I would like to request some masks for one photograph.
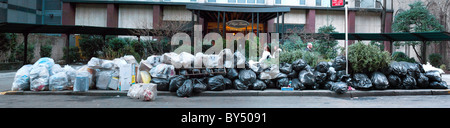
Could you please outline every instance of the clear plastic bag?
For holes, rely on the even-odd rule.
[[[180,62],[183,67],[188,68],[192,67],[192,63],[194,62],[195,56],[192,55],[192,54],[185,52],[183,52],[179,54],[180,60]]]
[[[175,69],[173,65],[164,64],[160,64],[150,70],[150,75],[154,78],[161,78],[168,79],[174,76],[175,76]]]
[[[103,60],[95,57],[93,57],[89,60],[91,61],[88,61],[87,66],[90,68],[94,69],[98,69],[102,67],[102,64]]]
[[[112,77],[114,71],[112,70],[103,70],[95,74],[97,75],[96,84],[97,89],[104,90],[108,89],[107,88],[107,87],[111,81]]]
[[[66,65],[65,65],[63,69],[68,77],[68,86],[74,86],[75,81],[76,77],[76,70],[71,67],[72,66]]]
[[[48,90],[49,80],[50,75],[46,64],[40,64],[42,65],[33,66],[32,70],[30,72],[30,80],[31,78],[30,86],[30,90],[35,91],[41,91]]]
[[[49,90],[54,91],[60,91],[64,90],[68,88],[68,83],[69,83],[67,74],[64,72],[60,72],[56,74],[54,74],[54,75],[50,77],[49,82]]]
[[[64,72],[63,68],[58,64],[54,64],[51,68],[50,76],[51,76],[60,72]]]
[[[44,65],[50,73],[51,71],[51,69],[55,63],[53,59],[52,58],[44,57],[42,58],[41,58],[33,64],[33,66],[38,67],[40,65]]]
[[[156,99],[157,93],[156,84],[149,83],[147,84],[140,83],[138,84],[134,84],[131,88],[130,86],[130,90],[128,90],[127,96],[134,99],[139,99],[145,101],[152,101]]]
[[[31,65],[25,65],[21,67],[16,73],[13,84],[11,88],[12,91],[20,91],[29,90],[30,88],[30,71],[32,70],[33,66]]]

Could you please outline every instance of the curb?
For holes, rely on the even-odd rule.
[[[450,89],[426,89],[404,90],[377,90],[361,91],[359,90],[349,91],[343,94],[338,94],[334,92],[327,90],[314,90],[292,91],[284,91],[272,89],[262,91],[254,90],[236,90],[214,91],[207,91],[197,94],[192,95],[195,96],[317,96],[340,97],[347,97],[351,98],[353,97],[376,96],[394,96],[417,95],[450,95]],[[38,92],[30,91],[10,91],[0,92],[0,95],[68,95],[91,96],[127,96],[127,91],[116,91],[98,90],[94,90],[86,92],[75,92],[66,90],[68,91],[42,91]],[[163,91],[159,91],[157,95],[162,96],[176,96],[176,92]]]

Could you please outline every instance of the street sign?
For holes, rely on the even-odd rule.
[[[333,8],[337,8],[344,7],[345,3],[345,0],[331,0],[331,7]]]

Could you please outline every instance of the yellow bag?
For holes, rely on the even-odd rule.
[[[142,80],[143,83],[150,83],[151,79],[150,74],[146,71],[140,71],[140,73]]]

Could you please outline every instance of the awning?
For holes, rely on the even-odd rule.
[[[450,33],[448,32],[414,32],[410,33],[349,33],[349,40],[364,40],[383,41],[450,41]],[[335,39],[338,40],[345,40],[345,33],[331,33],[330,36]]]

